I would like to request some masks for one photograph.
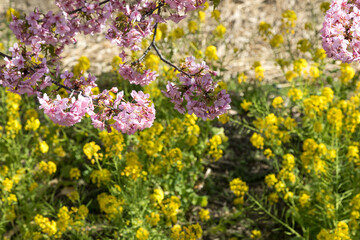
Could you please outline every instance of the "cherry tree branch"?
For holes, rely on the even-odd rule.
[[[162,61],[178,71],[190,78],[196,74],[190,75],[192,74],[187,73],[180,68],[175,65],[168,60],[163,56],[158,48],[155,43],[156,35],[157,34],[158,22],[154,24],[154,31],[152,40],[150,44],[146,50],[144,52],[140,58],[135,61],[131,63],[131,65],[135,65],[141,62],[142,62],[149,52],[150,52],[151,48],[154,48],[155,51],[159,57],[161,61]],[[163,5],[164,4],[159,4],[158,9],[158,14],[160,15],[161,8]],[[151,12],[153,12],[157,9],[155,9]]]
[[[69,13],[67,14],[71,15],[75,13],[79,12],[84,8],[82,7],[77,9],[76,9],[72,11]],[[101,2],[100,1],[99,5],[102,5],[107,3],[111,0],[105,0]]]
[[[151,44],[159,57],[162,61],[185,75],[190,78],[193,76],[188,73],[187,73],[175,65],[165,58],[163,56],[154,42]]]
[[[7,59],[12,59],[12,57],[8,55],[1,52],[0,51],[0,56],[5,57],[9,58]]]
[[[78,91],[77,91],[64,85],[63,85],[60,83],[52,79],[51,78],[51,82],[57,86],[60,88],[58,89],[62,88],[71,92],[73,92],[79,94],[82,92]]]

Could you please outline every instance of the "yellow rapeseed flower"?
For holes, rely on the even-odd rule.
[[[41,141],[39,144],[39,148],[42,153],[47,153],[49,149],[49,148],[48,144],[44,141]]]
[[[51,161],[50,161],[46,163],[45,161],[41,161],[38,166],[39,166],[40,169],[44,172],[50,175],[56,172],[57,168],[55,163]]]
[[[257,149],[262,149],[264,145],[264,139],[261,135],[257,133],[253,133],[253,134],[250,139],[250,141],[254,147],[259,148]]]
[[[36,224],[41,228],[42,232],[46,234],[50,237],[54,236],[57,232],[57,225],[55,221],[48,218],[41,216],[43,215],[37,214],[34,219],[35,224]]]
[[[111,179],[111,174],[109,170],[104,168],[105,169],[98,170],[94,170],[90,175],[91,182],[97,185],[97,187],[100,187],[102,183],[103,185],[107,184]]]
[[[295,34],[294,33],[293,27],[294,28],[296,24],[295,22],[297,19],[296,13],[292,10],[287,10],[282,13],[282,28],[287,31],[285,32],[290,32],[291,29],[291,34]]]
[[[214,35],[219,38],[223,38],[225,34],[227,29],[226,28],[224,25],[220,24],[219,24],[213,32]]]
[[[332,102],[334,95],[334,93],[332,89],[328,87],[326,87],[322,89],[321,94],[321,95],[325,97],[328,102]]]
[[[318,67],[314,65],[312,65],[311,67],[310,65],[309,72],[309,73],[312,79],[315,79],[319,77],[320,75],[320,71]]]
[[[311,44],[309,40],[307,39],[302,39],[297,42],[297,47],[300,51],[304,53],[308,51],[311,47]]]
[[[243,72],[239,74],[238,79],[238,83],[240,84],[244,82],[246,82],[247,78],[248,78],[245,74],[244,72]]]
[[[101,150],[101,147],[98,145],[93,141],[89,143],[84,144],[83,151],[85,155],[86,155],[89,160],[92,160],[94,158],[96,160],[101,160],[102,158],[102,154],[97,152]]]
[[[355,75],[355,71],[354,68],[351,67],[350,64],[346,63],[343,63],[339,66],[341,66],[341,74],[340,79],[343,84],[346,84],[350,82],[350,80],[352,80]]]
[[[313,58],[314,61],[320,60],[324,60],[326,57],[326,51],[324,49],[320,48],[316,50],[315,53],[314,57]]]
[[[149,231],[143,228],[139,228],[136,233],[136,239],[141,240],[147,240],[149,237]]]
[[[263,21],[261,22],[260,23],[258,27],[258,30],[261,36],[264,38],[270,34],[271,32],[271,25],[268,23]]]
[[[155,190],[154,188],[153,194],[150,195],[150,199],[156,203],[157,204],[161,204],[164,198],[164,193],[162,189],[158,188],[156,188]]]
[[[70,179],[73,179],[78,180],[81,176],[80,170],[77,168],[71,168],[69,173]]]
[[[210,60],[218,60],[217,52],[217,48],[215,46],[211,45],[212,46],[208,46],[205,51],[205,56]]]
[[[260,83],[264,78],[264,71],[265,71],[263,67],[260,65],[258,66],[256,66],[254,70],[255,72],[255,79],[259,81]]]
[[[145,217],[147,222],[153,227],[155,227],[158,223],[160,220],[160,214],[153,212],[152,211],[150,215],[146,215]]]
[[[270,174],[265,177],[265,182],[268,186],[269,187],[273,187],[278,181],[278,180],[275,175],[276,174]]]
[[[8,192],[12,192],[11,191],[13,187],[13,181],[11,179],[7,178],[5,178],[2,182],[3,190]]]
[[[284,101],[283,101],[282,97],[278,96],[279,97],[275,97],[272,102],[272,106],[275,108],[282,108],[283,106]]]
[[[292,82],[293,79],[298,76],[296,73],[290,70],[285,73],[285,78],[290,82]]]
[[[32,117],[31,118],[27,120],[25,127],[25,130],[30,131],[28,130],[32,131],[36,131],[40,126],[40,122],[39,119],[34,119],[36,118]]]
[[[261,237],[261,231],[259,230],[253,230],[252,229],[250,238],[253,239],[260,239]]]
[[[276,193],[278,192],[274,192],[270,194],[269,193],[268,200],[270,204],[271,205],[276,204],[278,202],[279,198],[278,194]]]
[[[125,203],[124,202],[111,195],[109,195],[105,193],[102,193],[97,196],[97,200],[101,211],[105,213],[107,218],[110,220],[114,219],[115,217],[123,212],[123,207],[121,206]]]
[[[307,68],[308,64],[306,60],[307,59],[300,58],[302,59],[299,59],[295,60],[293,64],[293,68],[294,72],[295,72],[300,75],[303,69]]]
[[[198,14],[199,21],[202,23],[204,23],[206,19],[206,13],[203,11],[199,11]]]
[[[301,206],[301,207],[305,207],[309,204],[310,196],[306,193],[302,193],[299,198],[299,202]]]
[[[330,2],[322,2],[320,5],[320,10],[324,13],[326,13],[330,8]]]
[[[221,20],[220,19],[221,13],[219,10],[213,10],[211,14],[211,17],[215,19],[217,21]]]
[[[264,155],[265,155],[267,159],[269,159],[274,156],[274,155],[271,149],[268,148],[264,150]]]
[[[198,23],[196,21],[192,20],[188,22],[188,28],[189,32],[194,33],[198,30]]]
[[[9,8],[6,13],[6,19],[9,23],[10,22],[12,21],[12,17],[15,16],[17,18],[21,17],[20,16],[20,13],[13,8]]]
[[[200,220],[204,222],[209,220],[210,218],[210,214],[209,210],[205,209],[201,209],[198,214],[200,219]]]
[[[269,43],[270,43],[271,47],[276,48],[280,47],[284,42],[284,40],[283,35],[279,34],[275,34],[277,35],[274,35],[272,39],[271,39]]]
[[[242,196],[244,196],[246,192],[247,193],[249,189],[246,183],[239,178],[234,178],[230,183],[230,189],[237,197]]]
[[[76,76],[80,74],[82,72],[83,72],[87,71],[90,67],[90,63],[89,59],[85,56],[81,56],[78,60],[78,62],[74,67],[73,71]]]

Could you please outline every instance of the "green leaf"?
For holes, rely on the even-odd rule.
[[[220,3],[221,0],[211,0],[213,1],[214,9],[217,8]]]

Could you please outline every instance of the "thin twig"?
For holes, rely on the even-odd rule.
[[[76,9],[72,11],[69,13],[67,14],[71,15],[80,11],[84,8],[82,7],[77,9]],[[111,0],[105,0],[101,2],[100,1],[99,5],[102,5],[110,1]]]
[[[154,31],[152,40],[149,46],[148,47],[139,59],[131,63],[131,65],[135,65],[143,61],[147,54],[148,54],[152,47],[152,45],[155,41],[157,32],[158,22],[156,22],[154,26]],[[154,9],[148,13],[147,14],[151,15],[156,9],[158,10],[158,14],[160,15],[161,7],[164,5],[161,3],[160,2],[159,6]],[[142,18],[142,20],[146,17],[146,13]]]
[[[161,7],[164,6],[164,3],[161,2],[157,7],[146,13],[142,16],[141,21],[143,20],[148,16],[149,16],[156,10],[159,10]],[[158,15],[159,13],[159,11],[158,11]]]
[[[157,54],[161,60],[170,66],[174,68],[178,71],[182,73],[188,77],[191,78],[192,76],[181,69],[172,63],[168,60],[164,58],[162,54],[160,52],[155,43],[152,43],[152,45]]]
[[[190,78],[193,76],[188,73],[187,73],[172,63],[163,56],[158,48],[155,43],[156,36],[157,32],[158,24],[157,22],[154,26],[154,31],[152,40],[149,46],[148,47],[139,59],[131,63],[131,65],[134,65],[140,62],[144,59],[151,49],[153,47],[159,57],[162,61],[185,75]],[[159,4],[158,10],[158,14],[160,15],[161,7]]]
[[[152,43],[155,42],[157,27],[158,23],[157,22],[154,26],[154,31],[153,38],[151,43],[148,47],[144,52],[141,57],[137,60],[131,63],[131,65],[135,65],[143,61],[147,54],[148,54],[152,47]]]
[[[78,91],[77,91],[66,86],[61,84],[61,83],[58,82],[52,79],[51,78],[51,82],[60,88],[66,89],[67,90],[71,92],[73,92],[79,94],[82,92]]]
[[[7,59],[12,59],[12,57],[8,55],[1,52],[0,51],[0,56],[5,57],[9,58]]]

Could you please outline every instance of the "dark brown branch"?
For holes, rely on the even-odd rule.
[[[154,31],[153,38],[150,45],[148,47],[144,52],[141,57],[137,60],[131,63],[131,65],[135,65],[143,61],[147,54],[148,54],[152,47],[154,42],[155,42],[156,35],[158,23],[157,22],[154,26]]]
[[[142,16],[141,21],[145,19],[146,17],[151,15],[154,11],[158,10],[158,14],[160,14],[160,8],[164,6],[164,3],[162,2],[160,2],[158,6],[150,11],[146,13]]]
[[[193,76],[189,74],[184,71],[172,63],[168,60],[164,58],[162,54],[160,52],[155,43],[152,43],[152,45],[157,54],[161,60],[178,71],[190,78]]]
[[[155,43],[156,34],[157,32],[158,22],[156,22],[154,26],[154,31],[152,40],[149,46],[148,47],[139,59],[131,63],[131,65],[135,65],[143,61],[147,54],[148,54],[152,47],[152,44]],[[165,5],[162,3],[160,3],[157,7],[152,10],[144,15],[141,19],[142,20],[147,16],[151,15],[156,9],[158,10],[158,14],[160,15],[161,7]]]
[[[157,22],[154,26],[154,31],[152,40],[149,46],[148,47],[139,59],[131,63],[131,65],[134,65],[139,63],[142,62],[151,49],[153,47],[159,57],[162,61],[188,77],[190,78],[194,75],[191,75],[187,73],[175,65],[165,58],[163,56],[158,48],[155,43],[156,36],[157,32],[158,24]],[[160,15],[161,8],[163,5],[161,2],[157,8],[158,10],[158,14]],[[155,8],[152,12],[153,12],[157,9]]]
[[[77,91],[66,86],[61,84],[61,83],[58,82],[52,79],[51,78],[51,82],[60,88],[62,88],[71,92],[73,92],[79,94],[82,92],[78,91]]]
[[[67,14],[71,15],[80,11],[84,8],[82,7],[77,9],[76,9],[72,11],[69,13]],[[105,0],[99,3],[99,5],[101,5],[105,4],[111,0]]]
[[[0,51],[0,56],[5,57],[9,58],[7,59],[12,59],[12,57],[8,55],[1,52]]]

